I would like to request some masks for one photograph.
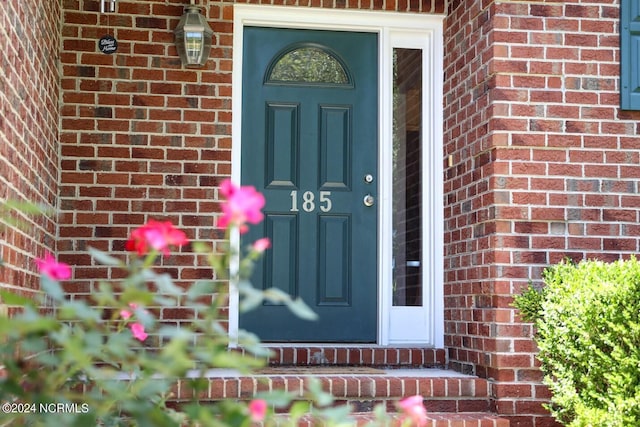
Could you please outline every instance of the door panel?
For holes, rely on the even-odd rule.
[[[270,287],[276,287],[291,295],[298,295],[297,286],[297,271],[298,261],[296,249],[298,240],[297,225],[297,219],[295,215],[272,214],[266,214],[265,219],[266,230],[265,235],[271,240],[272,246],[270,250],[265,253],[265,271],[263,277],[264,282],[270,284]],[[275,262],[285,258],[288,262]]]
[[[377,183],[365,181],[364,175],[377,176],[377,105],[377,35],[372,33],[356,33],[245,27],[243,60],[242,185],[253,185],[266,196],[265,221],[242,237],[243,246],[265,235],[272,240],[272,247],[257,267],[251,282],[258,288],[276,287],[301,298],[320,316],[317,322],[299,320],[283,306],[266,304],[251,312],[240,314],[240,326],[257,334],[264,341],[337,342],[374,342],[377,334],[377,207],[363,204],[364,195],[377,195]]]
[[[328,189],[332,188],[337,189],[337,188],[346,189],[350,187],[350,178],[352,173],[351,162],[352,143],[350,126],[351,120],[351,106],[320,106],[320,181],[322,188]]]
[[[344,306],[349,306],[351,302],[350,270],[351,260],[351,222],[349,216],[332,216],[324,215],[319,217],[319,257],[318,280],[318,305],[327,306],[331,305]]]
[[[266,135],[267,157],[266,169],[267,177],[267,186],[282,186],[293,187],[297,184],[298,170],[297,154],[299,149],[298,129],[299,117],[298,105],[294,104],[270,103],[267,107]]]

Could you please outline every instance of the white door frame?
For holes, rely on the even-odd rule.
[[[379,210],[378,334],[377,345],[411,344],[444,347],[443,258],[443,106],[443,15],[437,15],[295,7],[236,4],[234,10],[233,66],[232,83],[232,181],[240,182],[241,172],[242,88],[243,30],[245,26],[375,32],[379,38],[379,169],[377,206]],[[392,54],[394,48],[423,48],[423,206],[423,265],[430,268],[423,268],[424,292],[423,307],[392,307],[392,213],[391,208],[392,176]],[[239,328],[238,293],[230,291],[229,316],[229,332],[233,342]],[[238,244],[239,237],[235,235],[233,243]]]

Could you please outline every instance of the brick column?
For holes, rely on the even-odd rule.
[[[6,0],[0,2],[0,135],[0,201],[9,199],[35,202],[55,210],[58,205],[59,154],[59,97],[60,89],[58,68],[61,12],[59,0]],[[33,296],[39,289],[39,276],[36,272],[34,258],[43,256],[46,251],[55,253],[56,215],[30,219],[22,217],[27,226],[24,231],[14,228],[0,228],[0,256],[6,264],[0,271],[0,288],[20,289],[25,296]],[[0,301],[0,315],[6,312]]]
[[[445,37],[445,156],[452,155],[453,166],[446,168],[445,187],[446,342],[452,367],[494,380],[493,391],[497,413],[511,417],[512,426],[540,426],[550,424],[541,405],[548,397],[548,390],[540,384],[531,325],[521,323],[510,302],[530,281],[539,282],[543,269],[567,257],[577,260],[588,258],[611,260],[638,252],[639,240],[637,179],[640,175],[637,114],[619,111],[619,75],[618,24],[619,8],[618,1],[568,1],[560,4],[520,1],[467,1],[450,4]]]

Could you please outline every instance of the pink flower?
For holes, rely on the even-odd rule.
[[[257,422],[261,422],[265,418],[267,411],[267,401],[260,399],[254,399],[249,403],[248,408],[250,415],[252,421]]]
[[[409,420],[412,427],[422,427],[426,425],[427,421],[427,413],[423,403],[423,397],[419,395],[415,395],[406,398],[398,402],[397,406],[401,411],[403,415],[403,420]]]
[[[149,336],[145,331],[144,326],[138,322],[134,322],[129,325],[130,330],[135,338],[142,342]],[[126,309],[120,310],[120,315],[123,319],[128,320],[133,316],[133,312]],[[138,308],[138,304],[134,303],[129,303],[130,310],[135,310]]]
[[[269,239],[269,238],[264,237],[266,238],[257,239],[259,240],[255,241],[252,247],[253,250],[259,253],[263,252],[271,246],[271,243]]]
[[[148,335],[145,331],[143,325],[137,322],[130,324],[130,328],[132,333],[135,338],[142,342],[143,341],[148,337]]]
[[[143,255],[147,254],[150,248],[161,252],[165,255],[169,255],[169,246],[173,245],[180,246],[189,243],[185,233],[177,229],[168,221],[162,222],[150,219],[146,224],[134,230],[126,243],[125,248],[130,251],[136,251],[139,255]]]
[[[248,186],[236,187],[228,178],[221,183],[220,192],[227,200],[222,206],[223,215],[218,222],[218,226],[222,228],[226,228],[231,225],[239,227],[240,234],[248,231],[248,227],[245,223],[257,224],[263,219],[263,215],[261,211],[265,204],[265,197],[252,186]]]
[[[133,314],[132,312],[125,309],[124,309],[120,311],[120,313],[121,317],[126,320],[130,318]],[[129,307],[133,310],[137,309],[138,305],[135,303],[129,303]]]
[[[40,273],[54,280],[68,280],[71,276],[71,270],[70,266],[64,263],[58,263],[55,259],[50,253],[46,253],[44,259],[36,259],[36,263]]]

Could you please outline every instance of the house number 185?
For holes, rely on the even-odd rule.
[[[305,191],[302,195],[302,200],[300,200],[302,209],[306,212],[313,212],[316,208],[316,195],[311,191]],[[320,191],[318,200],[319,208],[322,212],[328,212],[332,210],[331,191]],[[297,189],[290,192],[291,200],[291,212],[299,212],[298,204],[299,205],[298,193]]]

